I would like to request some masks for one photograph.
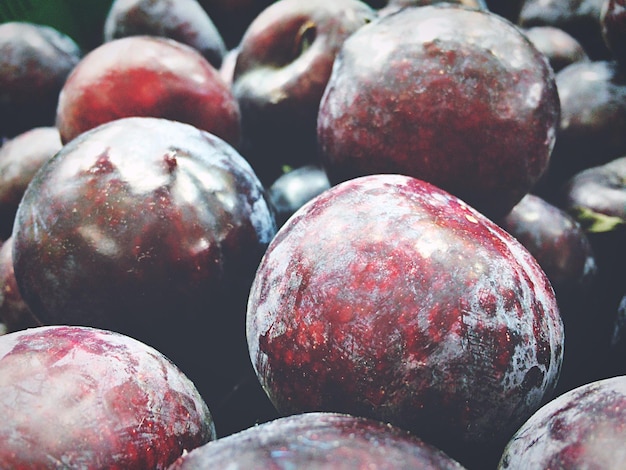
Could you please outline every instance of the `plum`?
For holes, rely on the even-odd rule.
[[[51,27],[24,22],[7,22],[0,25],[0,137],[13,137],[34,127],[45,126],[53,126],[59,93],[67,77],[82,57],[82,52],[78,45],[68,36]]]
[[[29,182],[40,167],[61,149],[62,145],[57,127],[48,126],[31,129],[5,142],[0,148],[0,239],[7,239],[11,234],[14,220],[18,205]]]
[[[626,459],[626,448],[624,444],[626,437],[626,376],[618,376],[586,384],[559,396],[539,409],[516,433],[504,451],[498,469],[512,469],[542,468],[617,469],[622,468]]]
[[[402,175],[369,175],[338,184],[305,204],[281,227],[263,257],[250,292],[247,320],[247,335],[251,360],[267,394],[282,415],[306,411],[335,411],[378,419],[408,429],[469,467],[468,462],[500,454],[507,439],[553,391],[558,378],[563,352],[563,325],[551,285],[532,255],[513,237],[458,198],[426,182]]]
[[[539,195],[552,202],[565,182],[580,171],[609,162],[626,154],[626,76],[625,72],[613,61],[575,62],[556,73],[556,80],[561,106],[561,116],[557,134],[556,144],[551,158],[549,168],[542,180],[535,188]]]
[[[239,145],[240,133],[240,118],[238,105],[230,90],[217,71],[196,49],[169,38],[145,36],[131,36],[106,42],[83,57],[73,70],[60,92],[56,118],[56,123],[63,142],[67,143],[81,133],[112,120],[134,116],[155,117],[184,122],[216,135],[234,146]]]
[[[375,12],[361,0],[281,0],[271,5],[258,15],[246,30],[239,46],[233,78],[233,93],[237,99],[241,110],[243,142],[242,153],[251,164],[263,182],[269,184],[278,177],[282,166],[297,167],[318,162],[316,124],[319,105],[331,72],[336,54],[346,38],[362,26],[375,18]]]
[[[554,143],[559,113],[559,102],[553,73],[545,58],[516,27],[496,14],[449,4],[439,4],[414,8],[406,8],[364,26],[348,38],[340,51],[320,105],[318,120],[318,137],[321,159],[332,184],[358,176],[379,173],[400,173],[428,181],[454,194],[491,218],[503,217],[530,190],[546,169]]]
[[[196,0],[114,0],[105,20],[104,31],[104,42],[133,35],[147,35],[168,37],[195,48],[215,67],[220,68],[226,48],[222,38],[211,19],[206,12]]]
[[[528,37],[535,46],[541,52],[547,57],[552,69],[556,72],[573,63],[581,61],[589,61],[589,58],[580,42],[568,33],[559,28],[551,26],[536,26],[523,30],[524,34]]]
[[[268,195],[275,211],[277,226],[280,226],[304,204],[322,192],[330,188],[330,183],[324,170],[320,167],[316,165],[306,165],[289,171],[288,171],[275,180],[268,190]]]
[[[208,443],[182,456],[170,466],[169,470],[195,470],[221,468],[235,470],[287,468],[348,470],[365,468],[404,469],[421,469],[462,470],[462,466],[441,451],[400,429],[377,421],[338,413],[312,412],[277,419],[243,431],[237,434]]]
[[[0,323],[4,324],[7,332],[11,332],[37,326],[41,326],[41,324],[35,317],[28,306],[24,301],[18,288],[14,273],[12,252],[13,242],[12,236],[0,246]]]
[[[513,209],[509,214],[499,221],[499,225],[510,233],[527,248],[537,260],[548,277],[556,292],[557,300],[567,302],[578,294],[582,295],[588,291],[597,273],[597,266],[593,249],[585,231],[575,218],[563,210],[533,194],[527,194]]]
[[[253,373],[247,353],[245,333],[245,302],[258,262],[277,228],[262,185],[246,161],[232,147],[218,137],[187,124],[155,118],[137,117],[115,120],[91,130],[73,140],[43,166],[27,188],[17,214],[13,234],[13,254],[15,278],[26,304],[43,324],[74,324],[114,330],[136,338],[165,353],[196,383],[218,420],[218,406],[248,369]]]
[[[0,460],[4,468],[67,468],[164,469],[182,454],[215,439],[215,430],[209,409],[190,380],[169,360],[159,352],[132,338],[109,331],[73,326],[49,326],[29,329],[0,337],[0,412],[2,419],[0,430]]]
[[[394,13],[403,8],[408,7],[417,7],[431,5],[439,3],[449,3],[461,5],[470,8],[484,10],[489,10],[484,0],[389,0],[386,6],[377,11],[379,16],[383,16]]]

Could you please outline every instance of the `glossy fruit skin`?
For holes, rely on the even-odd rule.
[[[212,409],[232,388],[248,364],[245,335],[245,299],[259,261],[276,228],[264,190],[248,164],[230,145],[210,134],[183,123],[144,117],[111,121],[72,140],[40,170],[27,189],[15,220],[13,256],[16,280],[23,297],[37,318],[45,324],[76,324],[114,330],[136,338],[158,349],[175,361],[198,386]]]
[[[626,154],[626,134],[623,130],[626,126],[626,73],[613,61],[576,62],[556,73],[556,80],[561,106],[561,114],[556,143],[552,156],[549,169],[538,186],[539,193],[550,201],[565,183],[577,173],[586,169],[607,163]]]
[[[327,469],[348,470],[366,468],[383,468],[389,470],[416,468],[450,470],[463,470],[462,466],[439,450],[400,429],[377,421],[336,413],[313,412],[285,417],[251,428],[201,447],[179,458],[168,470],[198,470],[216,468],[227,468],[231,470],[294,468],[303,468],[315,470]]]
[[[559,28],[551,26],[536,26],[523,30],[524,34],[528,37],[538,50],[546,56],[554,72],[557,72],[569,65],[576,62],[589,61],[589,58],[580,42],[568,33]]]
[[[622,0],[605,0],[600,19],[602,30],[602,36],[611,53],[612,57],[624,67],[626,67],[626,1]]]
[[[23,22],[10,22],[0,24],[0,142],[3,137],[13,137],[32,128],[42,126],[53,126],[59,93],[68,75],[81,58],[82,53],[78,45],[68,36],[51,27]]]
[[[618,376],[586,384],[556,398],[537,411],[517,432],[507,447],[500,462],[499,469],[543,468],[590,468],[615,469],[622,468],[626,456],[623,443],[626,438],[626,376]]]
[[[55,127],[48,126],[35,128],[22,133],[7,141],[0,148],[0,240],[10,237],[17,208],[27,186],[39,168],[49,159],[61,149],[62,145],[59,133]]]
[[[589,240],[583,228],[570,214],[534,194],[527,194],[513,209],[509,214],[499,221],[499,225],[521,242],[537,260],[550,280],[558,299],[568,300],[572,297],[588,291],[597,273],[597,267],[594,253]]]
[[[305,165],[305,166],[288,171],[275,180],[268,189],[268,196],[274,208],[277,224],[279,227],[301,207],[307,202],[331,187],[324,169],[316,165]]]
[[[262,181],[269,185],[279,176],[284,165],[296,167],[318,163],[316,124],[320,101],[329,78],[335,57],[345,39],[356,30],[375,18],[375,12],[360,0],[315,0],[304,2],[297,0],[281,0],[271,5],[258,15],[247,29],[241,41],[233,76],[233,93],[237,99],[241,110],[243,141],[242,153],[250,162]]]
[[[56,121],[63,142],[67,143],[81,133],[107,122],[121,118],[138,116],[162,118],[187,123],[216,135],[234,146],[239,144],[240,135],[239,108],[230,90],[220,77],[218,72],[196,49],[168,38],[145,36],[131,36],[104,43],[86,55],[70,74],[60,93]]]
[[[116,0],[112,4],[105,20],[104,29],[104,42],[133,35],[147,35],[167,37],[188,45],[196,49],[216,68],[220,67],[227,48],[220,34],[209,16],[196,0]]]
[[[0,434],[0,459],[5,468],[23,469],[38,468],[61,468],[164,469],[185,451],[200,446],[214,438],[215,431],[209,410],[192,383],[175,365],[159,352],[131,338],[108,331],[72,326],[51,326],[31,329],[0,336],[0,408],[3,418]]]
[[[560,28],[570,34],[580,42],[589,56],[593,60],[608,60],[610,54],[602,37],[600,19],[605,0],[523,0],[517,19],[517,24],[524,28],[536,26],[551,26]]]
[[[546,169],[554,142],[559,113],[559,104],[553,73],[543,56],[518,29],[497,15],[454,5],[442,4],[402,10],[363,27],[344,42],[321,103],[318,118],[318,137],[322,161],[332,184],[357,176],[379,173],[400,173],[428,181],[458,196],[489,217],[495,218],[505,215],[530,189]]]
[[[250,355],[261,383],[279,411],[284,414],[315,410],[343,412],[387,421],[410,430],[466,465],[470,453],[487,454],[486,447],[504,445],[500,440],[524,421],[553,390],[559,374],[563,345],[563,326],[550,283],[532,256],[506,232],[454,196],[420,180],[398,175],[372,175],[341,183],[306,204],[279,230],[259,266],[248,304],[247,333]]]

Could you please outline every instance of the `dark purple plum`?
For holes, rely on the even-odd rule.
[[[253,374],[246,348],[245,327],[245,304],[254,273],[265,248],[275,232],[275,223],[261,183],[245,160],[231,146],[217,137],[187,124],[155,118],[141,117],[111,121],[75,138],[41,168],[26,190],[17,214],[13,234],[14,277],[27,304],[42,324],[75,324],[114,330],[136,338],[165,353],[193,379],[214,412],[216,423],[223,418],[218,406],[248,370]]]
[[[553,391],[558,378],[563,350],[563,325],[551,285],[532,255],[509,234],[459,199],[426,182],[402,175],[370,175],[338,184],[307,203],[286,222],[271,243],[257,271],[248,302],[247,331],[250,356],[261,383],[280,413],[289,414],[307,411],[335,411],[378,419],[406,428],[468,466],[473,461],[500,455],[507,439]]]
[[[504,218],[498,224],[519,240],[537,260],[546,273],[555,291],[565,329],[565,348],[562,368],[556,392],[562,392],[596,379],[603,378],[606,371],[608,339],[606,335],[610,324],[608,317],[602,322],[598,311],[597,288],[599,273],[596,257],[587,233],[573,216],[537,196],[529,194]]]
[[[187,123],[216,135],[236,147],[240,142],[240,118],[238,105],[228,86],[221,78],[218,71],[194,48],[168,38],[149,36],[131,36],[107,42],[88,53],[75,67],[61,90],[57,111],[56,124],[65,144],[80,134],[101,124],[120,118],[137,116],[163,118]]]
[[[225,468],[232,470],[295,468],[314,470],[330,469],[337,470],[347,470],[371,468],[394,470],[413,468],[420,469],[463,470],[462,466],[438,449],[400,429],[377,421],[343,414],[318,412],[301,414],[277,419],[209,443],[181,456],[168,470],[195,470]]]
[[[7,239],[11,234],[14,220],[18,205],[28,184],[38,169],[48,160],[61,149],[62,145],[57,127],[48,126],[31,129],[5,142],[0,148],[0,239]]]
[[[559,28],[570,34],[582,44],[586,52],[592,60],[605,60],[611,57],[602,37],[601,26],[601,13],[605,0],[523,0],[517,21],[521,27],[526,28],[537,26],[551,26]]]
[[[284,174],[274,181],[268,190],[268,195],[275,211],[277,226],[281,226],[285,221],[307,202],[324,191],[330,188],[330,183],[325,172],[321,167],[314,165],[307,165],[302,167],[291,170]]]
[[[489,217],[496,218],[507,214],[535,184],[547,168],[558,124],[559,103],[553,72],[545,58],[515,26],[494,13],[445,4],[406,8],[364,26],[347,39],[339,53],[320,106],[318,121],[318,137],[321,158],[332,184],[362,175],[381,173],[400,173],[428,181],[456,195]]]
[[[159,352],[132,338],[108,331],[72,326],[53,326],[35,328],[0,336],[0,412],[2,419],[0,430],[0,459],[3,467],[16,469],[53,468],[164,469],[182,454],[214,439],[215,431],[210,412],[195,386],[175,365]]]
[[[528,37],[538,50],[546,56],[553,70],[556,72],[573,63],[583,61],[588,61],[589,58],[580,42],[568,33],[559,28],[551,26],[536,26],[523,30],[524,34]]]
[[[214,67],[219,68],[226,51],[224,41],[211,19],[206,12],[196,0],[114,0],[105,20],[104,29],[104,42],[133,35],[146,35],[167,37],[188,45],[198,50]]]
[[[12,252],[13,242],[12,236],[0,246],[0,323],[5,325],[6,332],[10,332],[22,330],[30,327],[41,326],[41,323],[35,318],[30,309],[24,301],[18,288],[14,273]]]
[[[622,469],[626,458],[626,448],[624,444],[626,437],[626,376],[618,376],[583,385],[556,398],[542,407],[519,429],[506,448],[499,465],[499,470],[528,468],[557,469]]]
[[[588,168],[603,164],[626,154],[626,78],[626,74],[614,62],[602,61],[578,62],[565,67],[555,75],[561,106],[561,117],[555,146],[548,171],[535,190],[551,202],[564,183],[577,173]]]
[[[626,67],[626,0],[605,0],[601,14],[600,22],[602,29],[602,34],[605,42],[611,53],[612,57],[624,67]]]
[[[34,127],[54,125],[55,115],[59,93],[68,75],[81,58],[82,53],[78,45],[68,36],[51,27],[23,22],[7,22],[0,25],[0,142],[3,137],[13,137]]]
[[[563,210],[533,194],[528,194],[517,204],[509,214],[499,221],[499,225],[506,230],[525,246],[536,259],[546,274],[556,292],[557,300],[569,301],[571,297],[588,291],[598,272],[594,253],[586,233],[575,218]]]
[[[251,164],[262,181],[268,185],[280,175],[282,166],[297,167],[318,162],[316,124],[320,101],[329,78],[335,57],[345,39],[356,30],[375,18],[375,12],[366,4],[359,0],[279,0],[259,14],[246,30],[239,46],[233,78],[233,93],[238,101],[241,111],[243,141],[242,153]]]

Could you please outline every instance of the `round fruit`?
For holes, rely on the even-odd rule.
[[[221,78],[218,71],[196,50],[191,47],[173,40],[160,37],[132,36],[107,42],[93,50],[80,61],[69,76],[60,93],[56,121],[63,142],[68,142],[79,134],[104,123],[120,118],[138,116],[155,117],[184,122],[212,133],[234,145],[238,145],[240,136],[239,107],[229,88]]]
[[[504,451],[499,467],[501,469],[542,468],[616,469],[621,468],[626,460],[626,448],[624,444],[626,437],[626,376],[618,376],[583,385],[560,396],[548,403],[535,413],[517,432]]]
[[[127,118],[109,122],[74,139],[42,167],[26,190],[18,211],[13,233],[14,276],[25,301],[42,324],[73,324],[97,327],[125,333],[155,347],[173,360],[198,384],[212,409],[222,392],[228,393],[249,363],[244,332],[246,297],[259,261],[276,228],[264,190],[249,165],[232,147],[217,137],[186,124],[154,118]]]
[[[0,430],[0,460],[4,468],[87,468],[164,469],[185,451],[200,446],[213,439],[215,434],[210,412],[194,386],[173,363],[157,351],[131,338],[108,331],[69,326],[56,326],[29,329],[0,337],[0,412],[2,419]]]
[[[456,195],[489,217],[495,218],[505,215],[532,188],[546,169],[554,143],[559,114],[559,101],[552,71],[545,58],[515,26],[493,13],[451,5],[440,4],[400,10],[362,27],[345,41],[339,53],[320,106],[318,121],[318,137],[321,156],[332,184],[365,174],[400,173],[428,181]]]
[[[248,303],[247,334],[251,359],[262,384],[278,410],[284,414],[317,410],[343,412],[383,420],[407,428],[465,463],[466,454],[502,444],[554,389],[562,362],[563,325],[549,281],[531,254],[507,233],[459,199],[426,182],[400,175],[371,175],[339,184],[311,200],[286,222],[271,243],[257,271]]]
[[[219,468],[227,468],[231,470],[247,470],[253,468],[294,468],[347,470],[367,468],[383,468],[389,470],[397,470],[410,468],[421,469],[462,470],[462,466],[439,450],[404,431],[377,421],[334,413],[319,412],[290,416],[259,425],[200,447],[179,458],[168,470],[197,470]]]

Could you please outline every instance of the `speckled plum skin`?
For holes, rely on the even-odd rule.
[[[266,252],[253,283],[248,305],[247,333],[250,355],[261,383],[281,414],[320,410],[342,412],[379,419],[409,429],[467,465],[464,455],[493,445],[506,444],[499,441],[528,418],[554,389],[561,365],[563,348],[563,325],[551,287],[543,271],[526,249],[499,227],[459,199],[426,182],[402,175],[370,175],[336,185],[302,207],[279,231]]]
[[[197,470],[219,468],[227,468],[231,470],[298,468],[316,470],[328,469],[347,470],[371,468],[391,470],[416,469],[463,470],[462,466],[438,449],[400,429],[377,421],[343,414],[319,412],[295,415],[274,420],[202,446],[179,458],[168,470]]]
[[[137,117],[109,122],[74,139],[42,167],[26,190],[17,214],[13,234],[14,275],[24,300],[43,324],[73,324],[97,327],[125,333],[155,347],[173,360],[195,381],[206,382],[209,394],[215,394],[241,373],[238,367],[249,364],[245,336],[245,302],[258,262],[277,228],[262,186],[247,162],[227,142],[187,124],[155,118]],[[193,362],[194,374],[186,365]],[[214,403],[204,394],[210,406]]]
[[[138,116],[156,117],[184,122],[216,135],[234,146],[239,145],[240,133],[240,118],[238,105],[230,90],[217,71],[198,51],[187,45],[167,38],[148,36],[131,36],[106,42],[87,54],[72,71],[60,92],[56,116],[56,123],[63,142],[67,143],[80,134],[101,124],[120,118]]]
[[[363,27],[346,40],[338,55],[320,106],[317,129],[320,154],[332,183],[367,174],[386,173],[405,174],[428,181],[463,199],[492,219],[504,215],[530,190],[546,169],[554,143],[559,114],[559,101],[552,71],[545,58],[518,29],[498,15],[456,5],[440,4],[415,8],[406,8]]]
[[[0,429],[0,459],[3,467],[16,469],[59,468],[164,469],[182,454],[213,439],[215,434],[210,412],[192,383],[175,365],[159,352],[131,338],[108,331],[72,326],[55,326],[29,329],[0,337],[0,411],[2,418]]]
[[[586,384],[559,396],[539,409],[517,432],[504,451],[500,464],[499,469],[557,468],[572,469],[622,469],[626,460],[626,447],[624,443],[626,439],[626,376],[618,376]]]

